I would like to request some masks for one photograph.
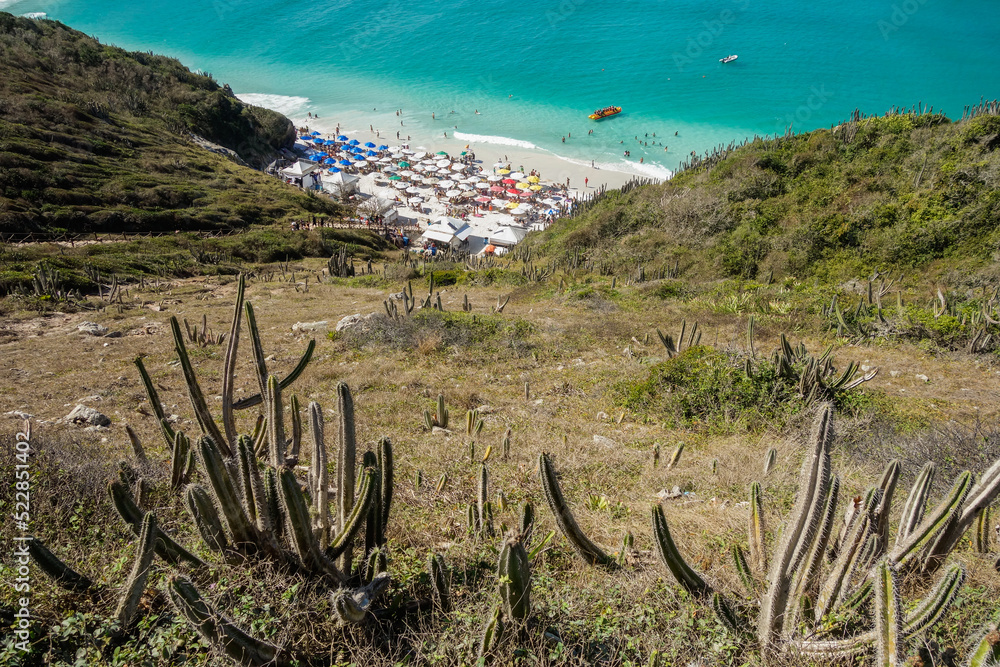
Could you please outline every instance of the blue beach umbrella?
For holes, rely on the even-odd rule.
[[[321,133],[318,131],[312,131],[310,134],[314,136],[318,135]]]
[[[340,173],[341,171],[342,170],[336,167],[331,167],[328,171],[328,173],[334,174],[336,173]]]
[[[337,138],[338,141],[347,141],[348,139],[348,137],[344,135],[339,135]]]
[[[356,146],[360,144],[359,140],[355,139],[351,139],[349,143],[353,146]]]
[[[325,141],[325,145],[330,146],[335,145],[336,143],[336,141],[332,139],[329,139]]]
[[[325,140],[319,137],[314,137],[313,140],[314,143],[319,144],[323,144]]]
[[[366,142],[364,145],[365,147],[370,148],[375,148],[376,145],[374,143],[370,142]]]
[[[305,136],[300,136],[299,139],[304,142],[313,140],[312,139],[312,137],[308,135],[303,135]]]
[[[343,166],[350,166],[351,164],[351,162],[350,161],[345,159],[338,162],[338,164],[342,165]]]
[[[365,158],[360,156],[355,156],[353,159],[353,160],[358,161],[365,161]]]
[[[379,154],[377,152],[370,150],[369,150],[365,152],[366,157],[371,157],[376,156]]]
[[[333,165],[331,164],[336,164],[336,160],[332,158],[326,158],[323,162],[324,164],[328,164]]]
[[[388,150],[389,146],[387,145],[381,145],[377,147],[379,151]]]

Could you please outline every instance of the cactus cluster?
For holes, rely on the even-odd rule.
[[[662,506],[653,507],[653,528],[659,558],[678,582],[692,594],[711,599],[713,607],[724,625],[743,639],[755,637],[766,663],[780,662],[779,656],[798,654],[827,658],[854,655],[876,647],[882,664],[901,664],[902,640],[935,623],[955,600],[965,575],[960,566],[949,567],[926,597],[904,614],[901,607],[898,578],[903,575],[928,577],[940,568],[961,537],[1000,491],[1000,461],[987,471],[975,486],[969,472],[959,475],[952,489],[934,510],[926,510],[934,466],[928,463],[915,481],[903,510],[894,544],[890,548],[888,516],[900,473],[899,462],[891,462],[877,485],[851,505],[846,519],[837,526],[840,479],[831,472],[829,449],[833,436],[832,409],[826,404],[819,411],[801,474],[796,503],[766,564],[760,484],[751,486],[749,538],[752,559],[748,564],[740,548],[733,549],[736,568],[747,595],[757,600],[757,619],[752,619],[743,606],[715,589],[682,558],[672,538]],[[874,627],[853,634],[835,620],[871,605],[874,597]]]
[[[423,414],[424,425],[429,431],[436,427],[444,429],[447,429],[449,422],[449,412],[445,404],[445,400],[443,394],[439,394],[437,400],[435,413],[433,413],[429,410],[425,410]]]

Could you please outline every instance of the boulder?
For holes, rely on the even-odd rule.
[[[81,425],[107,427],[111,424],[110,418],[94,409],[80,404],[77,404],[69,414],[63,420],[67,422]]]
[[[322,331],[324,332],[328,330],[328,321],[317,321],[315,322],[298,322],[292,325],[292,331]]]
[[[77,332],[95,336],[105,336],[108,332],[108,328],[94,322],[86,321],[79,324],[76,328]]]

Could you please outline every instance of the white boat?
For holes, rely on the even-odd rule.
[[[727,63],[737,60],[738,56],[739,55],[730,55],[720,59],[720,62],[724,64]]]

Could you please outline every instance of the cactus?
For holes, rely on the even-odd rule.
[[[448,481],[448,477],[447,473],[443,473],[440,478],[436,486],[436,490],[438,493],[442,492],[446,485]]]
[[[703,596],[712,593],[712,589],[685,561],[677,549],[670,533],[662,506],[654,505],[652,509],[652,520],[654,535],[654,543],[658,555],[661,561],[673,575],[680,585],[694,595]]]
[[[502,607],[497,605],[492,614],[489,621],[485,627],[480,640],[478,654],[479,658],[477,662],[481,664],[485,664],[485,657],[495,650],[505,632]]]
[[[574,549],[588,564],[595,565],[614,566],[614,561],[598,547],[582,532],[566,502],[558,482],[554,468],[547,453],[542,453],[539,457],[539,472],[546,501],[556,520],[558,527]]]
[[[341,382],[337,384],[338,407],[338,452],[337,487],[338,525],[342,528],[347,523],[354,505],[356,470],[356,439],[353,400],[350,390],[345,383]],[[346,544],[339,565],[344,572],[350,573],[352,566],[352,550],[349,544]]]
[[[172,602],[177,609],[210,645],[220,649],[235,662],[250,667],[289,667],[292,663],[281,649],[271,644],[251,637],[244,632],[206,603],[192,583],[186,579],[176,576],[170,579],[168,591]]]
[[[449,613],[452,608],[448,571],[443,557],[438,554],[431,554],[428,559],[428,569],[431,583],[432,597],[435,608],[444,613]]]
[[[990,552],[991,511],[988,506],[980,515],[976,522],[976,531],[974,540],[975,550],[981,554],[986,554]]]
[[[191,449],[190,442],[182,431],[175,432],[173,447],[171,451],[171,465],[170,488],[174,493],[187,484],[193,471],[194,463],[193,451]]]
[[[918,475],[911,489],[903,509],[896,537],[895,546],[900,546],[904,541],[922,521],[928,496],[932,488],[936,467],[933,462],[927,462]]]
[[[156,537],[157,527],[155,516],[150,512],[144,516],[136,549],[135,561],[116,609],[115,615],[124,629],[131,626],[141,598],[144,592],[147,579],[154,555],[154,544]]]
[[[286,531],[290,542],[302,566],[312,572],[328,576],[338,583],[342,583],[345,577],[320,549],[311,528],[308,510],[297,480],[291,470],[283,469],[278,475],[282,505],[287,523]]]
[[[377,505],[379,509],[377,538],[375,543],[381,547],[386,543],[385,531],[388,524],[393,497],[394,483],[394,461],[391,441],[387,438],[383,438],[378,442],[377,462],[380,478],[380,482]]]
[[[231,456],[232,452],[228,442],[224,440],[222,434],[209,411],[208,406],[194,372],[180,329],[176,316],[171,316],[170,323],[176,352],[178,356],[188,390],[189,397],[199,425],[203,433],[215,441],[225,456]]]
[[[241,498],[224,463],[220,449],[210,437],[204,435],[199,441],[200,458],[210,485],[209,490],[217,507],[220,511],[234,543],[242,549],[262,547],[264,543],[255,525],[251,523],[245,511]]]
[[[219,552],[225,551],[229,546],[223,526],[211,497],[203,486],[196,484],[191,484],[185,490],[184,498],[186,507],[201,535],[204,542],[212,549]]]
[[[278,378],[274,374],[267,377],[267,397],[266,406],[268,415],[267,419],[270,466],[278,468],[285,466],[285,446],[286,448],[283,414],[283,409],[280,385]]]
[[[509,458],[511,451],[511,440],[512,430],[509,426],[504,433],[501,443],[501,453],[505,459]]]
[[[94,586],[93,582],[87,577],[76,572],[57,557],[37,538],[32,537],[27,540],[27,550],[32,559],[45,574],[51,578],[61,587],[71,592],[78,593],[85,593],[91,590]]]
[[[506,539],[500,552],[498,567],[498,576],[500,583],[501,602],[505,617],[513,621],[523,623],[528,619],[531,610],[530,603],[530,567],[527,554],[521,541],[514,537]]]
[[[983,633],[981,638],[977,641],[975,647],[971,653],[968,663],[968,667],[993,667],[1000,662],[1000,631],[997,623],[991,623]]]
[[[140,439],[130,425],[126,424],[124,427],[135,457],[140,464],[143,467],[150,465]]]
[[[877,565],[875,573],[876,609],[875,613],[878,657],[877,664],[881,667],[899,667],[903,659],[902,655],[901,636],[903,632],[903,617],[895,567],[884,557]]]
[[[136,504],[127,484],[120,480],[109,482],[108,488],[109,494],[118,513],[123,520],[131,529],[136,536],[140,535],[144,514]],[[157,538],[153,547],[157,555],[170,564],[177,565],[183,562],[195,568],[205,568],[206,564],[174,541],[162,528],[156,527]]]
[[[684,443],[680,443],[674,450],[669,460],[667,465],[667,469],[673,469],[678,463],[685,447]]]
[[[777,461],[777,450],[772,447],[766,452],[763,469],[763,475],[766,477],[770,473]]]
[[[765,528],[763,516],[762,494],[759,482],[753,482],[751,486],[750,503],[750,513],[748,530],[751,559],[756,570],[762,572],[767,570],[767,556],[765,548]]]

